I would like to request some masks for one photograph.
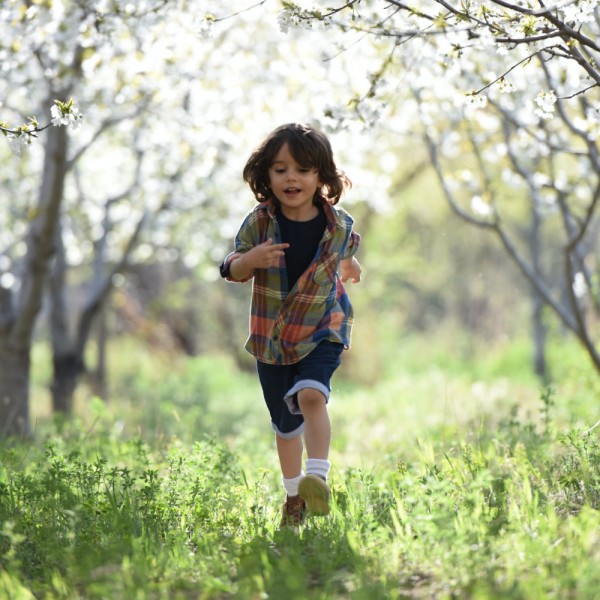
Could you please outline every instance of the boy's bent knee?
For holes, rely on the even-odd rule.
[[[312,388],[304,388],[298,392],[298,403],[302,409],[302,407],[308,407],[322,405],[326,404],[326,398],[322,392],[316,389]]]

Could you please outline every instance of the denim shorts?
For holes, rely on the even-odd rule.
[[[320,391],[328,402],[331,388],[330,381],[341,360],[341,354],[344,349],[343,344],[325,340],[321,342],[305,357],[298,362],[290,365],[272,365],[257,361],[257,370],[263,393],[271,418],[272,427],[281,438],[288,439],[294,438],[302,433],[304,426],[304,419],[298,406],[297,395],[300,390],[307,388],[312,388]]]

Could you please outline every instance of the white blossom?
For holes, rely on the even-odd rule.
[[[594,10],[598,3],[597,0],[582,0],[579,2],[570,4],[562,8],[565,21],[578,23],[591,22],[594,20]]]
[[[277,17],[277,21],[281,32],[286,34],[289,32],[290,28],[294,28],[300,26],[300,20],[297,14],[291,9],[285,8],[280,11]]]
[[[205,39],[210,39],[214,37],[214,26],[215,22],[214,18],[208,16],[203,18],[200,22],[198,27],[197,32],[200,38]]]
[[[321,21],[308,11],[302,11],[289,8],[284,8],[278,13],[277,20],[280,31],[287,34],[290,29],[298,28],[307,30],[311,29],[314,21],[321,24]],[[330,19],[328,20],[323,20],[323,25],[326,25],[330,23]]]
[[[544,119],[548,119],[553,117],[555,109],[555,104],[557,100],[553,90],[549,91],[550,92],[542,91],[536,97],[535,101],[539,108],[535,110],[535,114]]]
[[[33,140],[32,136],[25,133],[15,133],[9,132],[6,136],[9,146],[11,150],[15,155],[20,156],[24,148],[31,145]]]
[[[57,126],[67,126],[71,125],[76,128],[81,124],[82,116],[79,110],[75,107],[71,107],[68,111],[61,108],[56,104],[51,107],[52,125]]]
[[[477,109],[486,107],[488,102],[487,96],[473,92],[466,95],[466,102],[467,106],[473,108]]]
[[[512,82],[507,79],[503,77],[499,82],[498,89],[501,93],[505,94],[513,92],[515,89],[515,87]]]

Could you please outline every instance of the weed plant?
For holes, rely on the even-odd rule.
[[[5,442],[0,451],[0,598],[86,598],[252,599],[505,598],[600,598],[600,428],[563,418],[569,402],[559,387],[528,391],[491,381],[479,388],[425,373],[424,379],[400,373],[369,389],[342,384],[331,406],[334,432],[331,516],[311,519],[297,530],[278,530],[282,493],[272,438],[251,375],[227,378],[231,365],[213,357],[193,361],[161,384],[140,377],[127,401],[106,406],[96,399],[88,416],[38,429],[35,440]],[[586,397],[588,414],[594,414],[597,397],[593,390]],[[140,411],[135,389],[144,390],[146,411]],[[527,410],[513,401],[517,392],[529,403]],[[481,398],[490,399],[484,411]]]

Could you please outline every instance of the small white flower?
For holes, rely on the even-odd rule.
[[[466,95],[466,101],[467,105],[476,108],[484,108],[487,104],[488,100],[487,96],[481,94],[477,94],[473,92]]]
[[[515,88],[515,86],[510,81],[503,77],[500,81],[498,86],[499,92],[504,94],[513,92]]]
[[[543,91],[538,94],[535,101],[539,108],[534,113],[544,119],[552,118],[555,110],[555,106],[557,99],[553,91],[552,90],[548,92]]]
[[[496,51],[498,55],[505,56],[509,54],[509,52],[507,46],[504,44],[499,44]]]
[[[213,17],[204,17],[200,22],[197,32],[198,36],[203,39],[210,39],[214,37],[214,25],[215,21]]]
[[[597,0],[583,0],[576,3],[572,3],[562,8],[565,21],[578,23],[591,22],[594,18],[593,14],[594,10],[597,5]]]
[[[282,33],[287,34],[292,26],[294,26],[297,19],[296,15],[289,9],[282,9],[279,13],[277,17],[279,28]]]
[[[52,124],[55,126],[59,126],[68,124],[68,120],[64,118],[63,113],[57,105],[53,105],[51,108]]]
[[[9,144],[11,151],[17,156],[21,156],[23,149],[30,145],[33,140],[32,136],[22,133],[20,134],[8,133],[6,137]]]
[[[287,34],[291,28],[298,28],[307,30],[311,29],[313,20],[311,13],[308,11],[303,11],[297,12],[295,9],[285,8],[278,13],[277,20],[281,32]]]
[[[80,125],[83,117],[76,107],[72,107],[67,111],[63,110],[56,104],[51,107],[51,112],[52,118],[51,123],[55,126],[68,126],[70,125],[76,128]]]

